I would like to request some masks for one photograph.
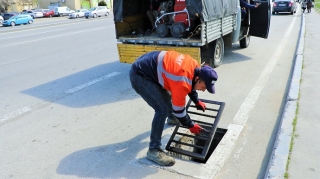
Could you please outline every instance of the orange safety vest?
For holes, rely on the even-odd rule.
[[[174,113],[177,118],[185,117],[186,113],[185,107],[186,101],[186,97],[192,90],[192,81],[194,77],[194,71],[196,67],[200,68],[199,63],[189,55],[185,54],[181,54],[175,51],[161,51],[158,57],[157,64],[157,68],[158,80],[162,87],[170,92],[172,97],[172,106],[174,111],[181,111],[178,113]]]

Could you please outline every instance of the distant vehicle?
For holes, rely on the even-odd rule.
[[[21,14],[28,14],[34,19],[35,18],[39,18],[43,17],[43,14],[41,10],[25,10],[24,12],[23,10]]]
[[[5,26],[13,26],[23,24],[31,24],[33,23],[33,19],[30,15],[26,14],[22,14],[14,16],[13,16],[10,18],[6,20],[2,23],[4,27]]]
[[[60,16],[60,17],[68,15],[76,11],[72,10],[69,10],[71,9],[65,6],[63,7],[55,7],[54,10],[54,16]]]
[[[273,5],[272,14],[275,14],[281,12],[289,12],[292,16],[295,12],[296,14],[296,1],[294,0],[274,0]]]
[[[85,12],[84,17],[87,18],[92,17],[94,18],[104,16],[108,16],[110,12],[110,9],[106,6],[95,6],[97,7],[93,7],[87,12]]]
[[[3,14],[3,19],[6,20],[12,17],[13,16],[20,14],[17,12],[7,12]]]
[[[81,10],[77,10],[73,13],[69,14],[69,18],[71,19],[72,18],[77,18],[84,17],[85,12],[89,11],[86,9],[79,9]]]
[[[54,10],[44,9],[42,9],[43,17],[50,17],[54,16]]]

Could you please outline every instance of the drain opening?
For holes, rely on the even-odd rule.
[[[216,133],[215,133],[211,144],[208,151],[207,155],[205,156],[205,160],[193,159],[192,160],[196,162],[202,163],[206,163],[208,159],[209,159],[211,155],[218,145],[227,131],[227,129],[219,128],[217,128]],[[196,145],[203,146],[204,146],[205,142],[204,140],[195,140]],[[200,149],[196,149],[195,152],[198,153],[202,153],[202,150]]]

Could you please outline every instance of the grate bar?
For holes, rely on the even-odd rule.
[[[171,141],[178,144],[180,144],[192,147],[200,149],[203,149],[204,147],[197,145],[190,144],[182,142],[175,140]]]
[[[206,110],[208,110],[218,112],[220,110],[211,108],[206,108]],[[188,106],[190,107],[197,108],[195,107],[197,106],[193,105]]]
[[[183,133],[177,132],[176,134],[189,137],[191,138],[195,138],[201,140],[206,140],[209,138],[207,137],[199,136],[195,136]]]
[[[191,152],[177,148],[172,148],[170,151],[181,154],[191,157],[195,158],[199,160],[203,160],[203,159],[202,155],[197,153]]]
[[[208,115],[197,112],[191,111],[190,111],[187,113],[194,114],[195,114],[207,117],[211,117],[215,118],[217,116],[212,115]]]

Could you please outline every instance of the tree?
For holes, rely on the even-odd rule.
[[[19,7],[23,7],[26,5],[30,6],[29,5],[29,0],[15,0],[15,3],[19,5]],[[18,9],[21,10],[20,8]]]
[[[100,1],[98,4],[98,6],[107,6],[106,2],[104,1]]]
[[[8,11],[8,7],[11,5],[11,0],[0,0],[0,5],[2,10],[3,8],[6,13]]]

